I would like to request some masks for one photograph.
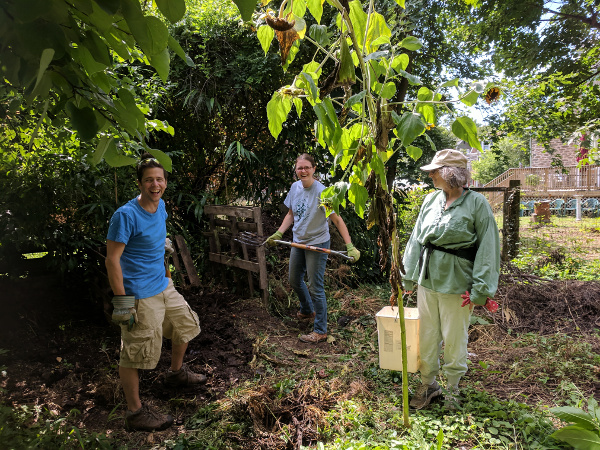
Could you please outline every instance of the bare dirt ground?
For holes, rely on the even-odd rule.
[[[263,359],[281,368],[294,364],[296,370],[314,371],[318,378],[331,376],[326,362],[329,357],[339,358],[348,352],[347,345],[357,345],[350,339],[334,339],[317,347],[300,342],[297,337],[308,330],[296,322],[269,314],[258,299],[244,299],[219,287],[190,290],[183,293],[201,319],[202,333],[190,343],[186,361],[193,370],[207,374],[207,385],[191,389],[172,390],[163,386],[164,374],[169,366],[170,352],[168,342],[164,343],[162,357],[156,370],[141,372],[141,400],[174,415],[177,424],[169,430],[155,433],[127,433],[122,429],[125,406],[117,375],[119,331],[105,321],[101,306],[93,303],[77,289],[65,289],[63,281],[44,273],[17,280],[0,279],[3,312],[0,316],[0,348],[8,351],[0,355],[0,366],[7,367],[0,379],[0,402],[6,405],[37,405],[62,416],[75,411],[74,424],[84,430],[112,435],[132,448],[152,447],[185,431],[186,421],[200,408],[215,400],[225,399],[228,390],[241,386],[246,381],[270,376],[256,360]],[[512,346],[516,337],[508,329],[521,327],[523,332],[544,328],[544,333],[577,333],[598,327],[598,283],[565,288],[565,283],[524,289],[514,288],[524,280],[514,276],[505,280],[497,298],[501,306],[496,325],[474,326],[471,331],[469,349],[475,368],[467,374],[467,382],[482,381],[485,388],[501,398],[517,398],[533,405],[541,401],[551,402],[549,391],[541,386],[538,379],[515,379],[510,377],[511,365],[536,349]],[[336,395],[298,390],[298,404],[288,406],[280,415],[293,422],[296,406],[309,404],[307,398],[324,410],[337,401],[369,390],[368,383],[337,388]],[[349,289],[341,289],[333,295],[343,297],[341,304],[348,321],[373,315],[383,305],[372,299],[360,299]],[[268,437],[274,425],[257,419],[255,423],[255,435],[262,443],[255,442],[243,448],[278,448],[281,442]],[[272,393],[260,391],[248,396],[247,411],[260,418]],[[600,382],[597,378],[580,382],[586,392],[600,398]],[[586,336],[595,353],[600,353],[600,339],[593,333]],[[490,375],[476,366],[480,360],[492,365],[494,373]],[[330,324],[330,333],[333,338],[347,323]],[[364,350],[377,359],[376,338]],[[318,437],[306,427],[303,439],[311,443]],[[288,317],[296,311],[292,301]],[[314,364],[316,353],[323,364]],[[358,320],[352,326],[361,327]]]
[[[177,426],[159,433],[127,433],[122,429],[125,405],[117,374],[120,341],[118,329],[106,322],[101,305],[91,304],[89,299],[74,290],[65,290],[60,280],[45,273],[18,280],[0,279],[0,291],[3,297],[3,312],[0,316],[0,348],[8,351],[0,356],[0,366],[6,366],[5,375],[0,378],[0,402],[9,405],[37,405],[63,416],[78,410],[75,425],[92,432],[106,432],[129,443],[131,449],[177,436],[184,428],[184,421],[202,405],[224,397],[227,391],[249,379],[266,375],[252,362],[258,358],[274,359],[261,352],[262,336],[269,336],[269,345],[275,344],[280,350],[282,358],[308,355],[313,347],[298,340],[298,335],[310,331],[295,321],[285,321],[269,314],[258,299],[244,299],[221,288],[181,291],[200,318],[202,333],[190,342],[185,360],[193,370],[208,375],[207,384],[200,387],[174,390],[166,387],[163,382],[170,360],[169,342],[165,339],[159,366],[153,371],[140,371],[140,392],[142,400],[174,415]],[[344,352],[338,341],[318,346],[322,354]]]

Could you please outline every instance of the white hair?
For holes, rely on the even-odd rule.
[[[464,186],[468,183],[470,178],[470,174],[469,170],[465,168],[457,167],[444,166],[439,169],[441,178],[448,184],[450,188],[456,188]]]

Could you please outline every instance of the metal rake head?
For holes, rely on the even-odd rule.
[[[251,246],[258,247],[264,245],[267,239],[266,237],[263,237],[251,232],[240,232],[234,240],[237,242]]]

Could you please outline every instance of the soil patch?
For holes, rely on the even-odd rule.
[[[298,341],[298,335],[311,327],[290,319],[295,312],[295,301],[285,298],[290,289],[280,280],[281,301],[274,300],[275,317],[265,309],[260,299],[246,299],[218,287],[181,291],[201,319],[202,333],[190,343],[185,360],[192,369],[208,376],[206,385],[191,389],[167,389],[162,382],[170,361],[169,341],[165,341],[159,365],[154,371],[141,371],[140,389],[142,401],[175,415],[176,427],[157,433],[127,433],[123,430],[124,400],[117,374],[120,341],[118,329],[106,323],[101,306],[82,293],[85,289],[65,288],[65,281],[52,275],[38,273],[19,280],[0,279],[0,289],[5,300],[0,318],[0,349],[8,351],[0,354],[0,366],[4,366],[5,375],[0,376],[0,402],[12,406],[38,406],[59,416],[70,415],[70,423],[89,432],[107,433],[131,448],[152,447],[187,431],[188,419],[209,404],[230,405],[233,422],[251,423],[252,431],[239,435],[240,448],[286,448],[281,436],[290,436],[289,445],[300,442],[308,445],[317,441],[327,411],[339,401],[357,396],[371,396],[375,390],[374,381],[360,376],[367,365],[377,365],[377,335],[374,331],[374,315],[386,302],[370,295],[367,289],[352,289],[342,286],[330,296],[337,301],[331,308],[330,334],[329,342],[315,346]],[[471,365],[464,382],[472,387],[481,380],[481,387],[501,398],[513,399],[533,405],[552,404],[561,379],[551,377],[545,386],[537,373],[516,375],[523,367],[517,363],[537,351],[535,344],[518,346],[516,332],[541,331],[546,335],[578,333],[576,339],[589,344],[595,354],[600,353],[600,339],[594,330],[598,316],[598,283],[544,282],[526,274],[504,273],[497,299],[502,309],[488,319],[497,325],[478,325],[471,328],[469,346]],[[597,376],[570,374],[570,378],[585,394],[600,397],[600,384]],[[291,385],[278,385],[287,370],[306,375]],[[342,265],[328,269],[328,277],[333,280],[345,270]],[[346,356],[357,353],[357,345],[364,356],[354,361]],[[244,394],[231,397],[226,394],[233,388]],[[344,373],[357,374],[349,385]],[[476,314],[485,317],[485,310],[477,307]],[[244,383],[249,380],[262,380],[258,383]],[[555,361],[548,360],[550,370]]]
[[[307,331],[306,325],[272,316],[258,298],[244,299],[222,288],[180,290],[190,305],[199,315],[202,333],[190,342],[185,361],[195,371],[206,374],[208,378],[206,385],[188,389],[171,389],[164,386],[164,376],[170,364],[170,341],[164,340],[161,358],[156,370],[140,371],[140,393],[142,401],[175,415],[177,426],[165,431],[148,435],[144,433],[127,433],[122,430],[125,403],[118,377],[118,365],[120,340],[118,328],[107,323],[101,304],[95,304],[78,290],[64,288],[64,280],[48,274],[33,274],[26,278],[14,280],[0,279],[0,290],[8,301],[3,303],[4,312],[0,316],[0,357],[0,365],[5,367],[5,375],[0,378],[0,399],[3,404],[37,406],[62,416],[72,413],[73,424],[86,430],[120,437],[134,448],[136,439],[144,440],[144,445],[174,437],[185,429],[185,421],[201,407],[212,401],[224,398],[227,391],[251,378],[266,376],[255,361],[265,359],[275,365],[284,366],[299,355],[307,355],[312,346],[298,341],[298,334]],[[319,353],[334,353],[340,350],[338,342],[319,346]],[[276,358],[267,354],[266,347],[279,348]],[[256,404],[252,410],[258,411]]]

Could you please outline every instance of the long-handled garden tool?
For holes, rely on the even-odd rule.
[[[279,240],[274,240],[275,243],[305,250],[313,251],[338,256],[350,261],[354,261],[354,258],[347,255],[346,252],[339,251],[302,244]],[[247,232],[241,232],[234,240],[240,243],[256,247],[264,246],[268,238],[259,236],[253,233]]]

